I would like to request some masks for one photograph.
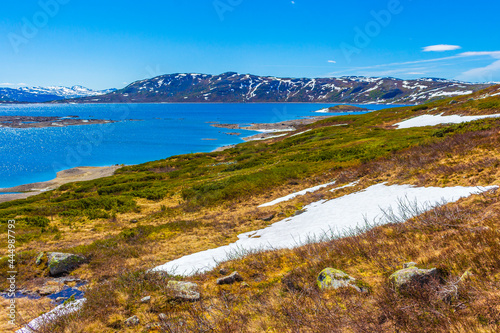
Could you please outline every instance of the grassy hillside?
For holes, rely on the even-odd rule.
[[[267,332],[283,331],[338,332],[498,331],[500,314],[499,192],[474,196],[429,212],[406,223],[393,223],[347,237],[288,250],[270,251],[223,263],[218,269],[186,279],[200,284],[202,301],[193,303],[177,302],[168,295],[165,275],[145,273],[147,269],[188,254],[232,243],[240,233],[259,229],[294,214],[307,204],[321,199],[332,199],[383,182],[424,186],[471,186],[500,185],[500,119],[487,119],[459,125],[396,129],[392,125],[401,120],[424,114],[496,114],[500,108],[500,96],[487,97],[498,91],[498,86],[467,96],[430,103],[422,106],[385,110],[363,115],[330,118],[301,128],[287,136],[260,142],[248,142],[222,152],[176,156],[163,160],[122,168],[112,177],[65,185],[57,190],[23,200],[0,204],[0,230],[6,234],[7,219],[18,219],[19,287],[32,289],[46,282],[48,271],[33,262],[40,251],[70,252],[86,256],[87,262],[71,274],[90,280],[86,304],[81,312],[58,321],[45,332],[140,332],[149,330],[160,332]],[[438,267],[443,273],[444,282],[415,287],[404,294],[394,291],[387,278],[409,260],[424,268]],[[316,275],[326,267],[338,268],[363,282],[370,292],[361,294],[348,290],[322,292],[316,285]],[[339,185],[360,181],[356,186],[334,192],[318,191],[272,207],[256,208],[260,204],[302,189],[333,180]],[[244,278],[244,283],[222,286],[215,284],[222,268],[227,273],[238,271]],[[48,307],[40,304],[41,308],[20,309],[27,320]],[[126,327],[123,320],[135,314],[141,320],[138,326]],[[7,272],[7,258],[1,258],[1,272]],[[138,301],[148,294],[153,302],[143,304]],[[1,239],[1,246],[7,247],[6,239]],[[160,312],[167,316],[158,321]],[[266,217],[273,214],[271,222]]]

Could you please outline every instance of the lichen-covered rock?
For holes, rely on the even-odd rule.
[[[201,297],[199,292],[197,291],[198,287],[196,283],[177,281],[172,280],[168,282],[167,287],[169,289],[173,292],[175,298],[179,300],[186,301],[199,301]]]
[[[319,288],[323,290],[326,289],[330,289],[349,288],[353,288],[359,292],[368,292],[367,288],[365,287],[354,278],[350,276],[344,272],[340,270],[332,268],[326,268],[318,275],[317,282]]]
[[[55,276],[65,273],[68,273],[72,271],[82,264],[85,260],[85,258],[81,256],[73,254],[62,253],[56,252],[52,252],[47,254],[48,260],[48,264],[50,275]]]
[[[147,297],[143,297],[140,301],[142,303],[149,303],[151,300],[151,296],[145,296]]]
[[[238,272],[233,272],[233,273],[225,277],[224,277],[217,279],[217,284],[219,285],[228,284],[232,284],[236,282],[240,282],[244,280],[243,279]]]
[[[38,294],[41,296],[45,296],[57,293],[61,291],[62,287],[62,286],[54,284],[50,284],[52,285],[45,285],[39,288],[38,290]]]
[[[424,284],[429,282],[432,279],[436,279],[440,276],[439,272],[436,268],[428,269],[420,269],[414,265],[409,265],[405,264],[404,267],[407,267],[393,273],[389,278],[396,290],[400,290],[405,288],[414,283]]]

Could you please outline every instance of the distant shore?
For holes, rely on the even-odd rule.
[[[116,121],[100,119],[79,119],[78,116],[54,117],[28,116],[0,116],[0,127],[15,128],[37,128],[58,127],[62,127],[80,125],[107,124],[116,122]]]
[[[290,120],[274,123],[262,123],[240,124],[228,124],[210,123],[211,126],[218,128],[222,128],[236,130],[248,130],[261,132],[261,133],[242,138],[245,141],[256,141],[269,139],[287,135],[288,132],[296,131],[298,126],[302,126],[311,124],[319,120],[334,117],[332,114],[328,116],[311,116],[306,118]],[[218,152],[233,148],[237,145],[235,143],[217,148],[212,152]]]
[[[94,180],[95,179],[112,176],[116,171],[123,166],[114,165],[116,166],[100,167],[78,167],[58,172],[56,178],[52,180],[44,182],[40,182],[22,185],[9,188],[0,188],[0,193],[13,193],[11,194],[4,194],[0,195],[0,203],[19,199],[23,199],[55,189],[65,184],[74,182]]]

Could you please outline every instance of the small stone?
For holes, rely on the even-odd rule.
[[[201,298],[200,293],[196,291],[198,287],[198,285],[194,283],[188,282],[176,281],[172,280],[167,283],[167,288],[174,292],[174,297],[179,300],[184,301],[199,301]]]
[[[366,292],[368,291],[365,287],[359,286],[356,279],[350,276],[344,272],[340,270],[332,268],[326,268],[318,275],[317,282],[319,288],[323,290],[326,289],[337,289],[346,287],[353,288],[359,292]]]
[[[275,216],[276,214],[274,213],[270,213],[272,214],[266,215],[260,218],[260,220],[267,222],[271,221]]]
[[[303,209],[301,210],[297,210],[294,214],[294,216],[297,216],[302,214],[306,211]]]
[[[138,223],[138,220],[137,219],[133,219],[129,222],[131,223],[135,223],[133,224]]]
[[[159,320],[164,321],[168,320],[167,319],[167,315],[163,313],[160,313],[158,316]]]
[[[139,318],[135,315],[125,320],[125,325],[128,326],[135,326],[139,324],[140,322]]]
[[[220,269],[219,273],[222,275],[226,275],[230,272],[228,270],[223,268],[224,269]]]
[[[244,280],[238,272],[233,272],[232,274],[222,278],[217,279],[217,284],[219,285],[228,284],[232,284],[236,282],[240,282]]]
[[[60,302],[62,302],[66,300],[66,297],[57,297],[55,301],[59,303]]]
[[[38,290],[38,294],[41,296],[46,296],[57,293],[62,289],[60,285],[45,285],[39,289]]]
[[[151,296],[145,296],[147,297],[143,297],[140,301],[142,303],[149,303],[151,300]]]

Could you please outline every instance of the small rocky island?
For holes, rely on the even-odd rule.
[[[116,122],[111,120],[95,119],[81,119],[77,116],[56,117],[30,116],[0,116],[0,127],[17,128],[35,128],[58,127],[62,127],[80,125],[85,125],[102,124],[112,123]]]
[[[325,112],[323,113],[332,112],[358,112],[371,111],[371,110],[366,108],[349,105],[337,105],[332,107],[326,108],[315,112]]]

